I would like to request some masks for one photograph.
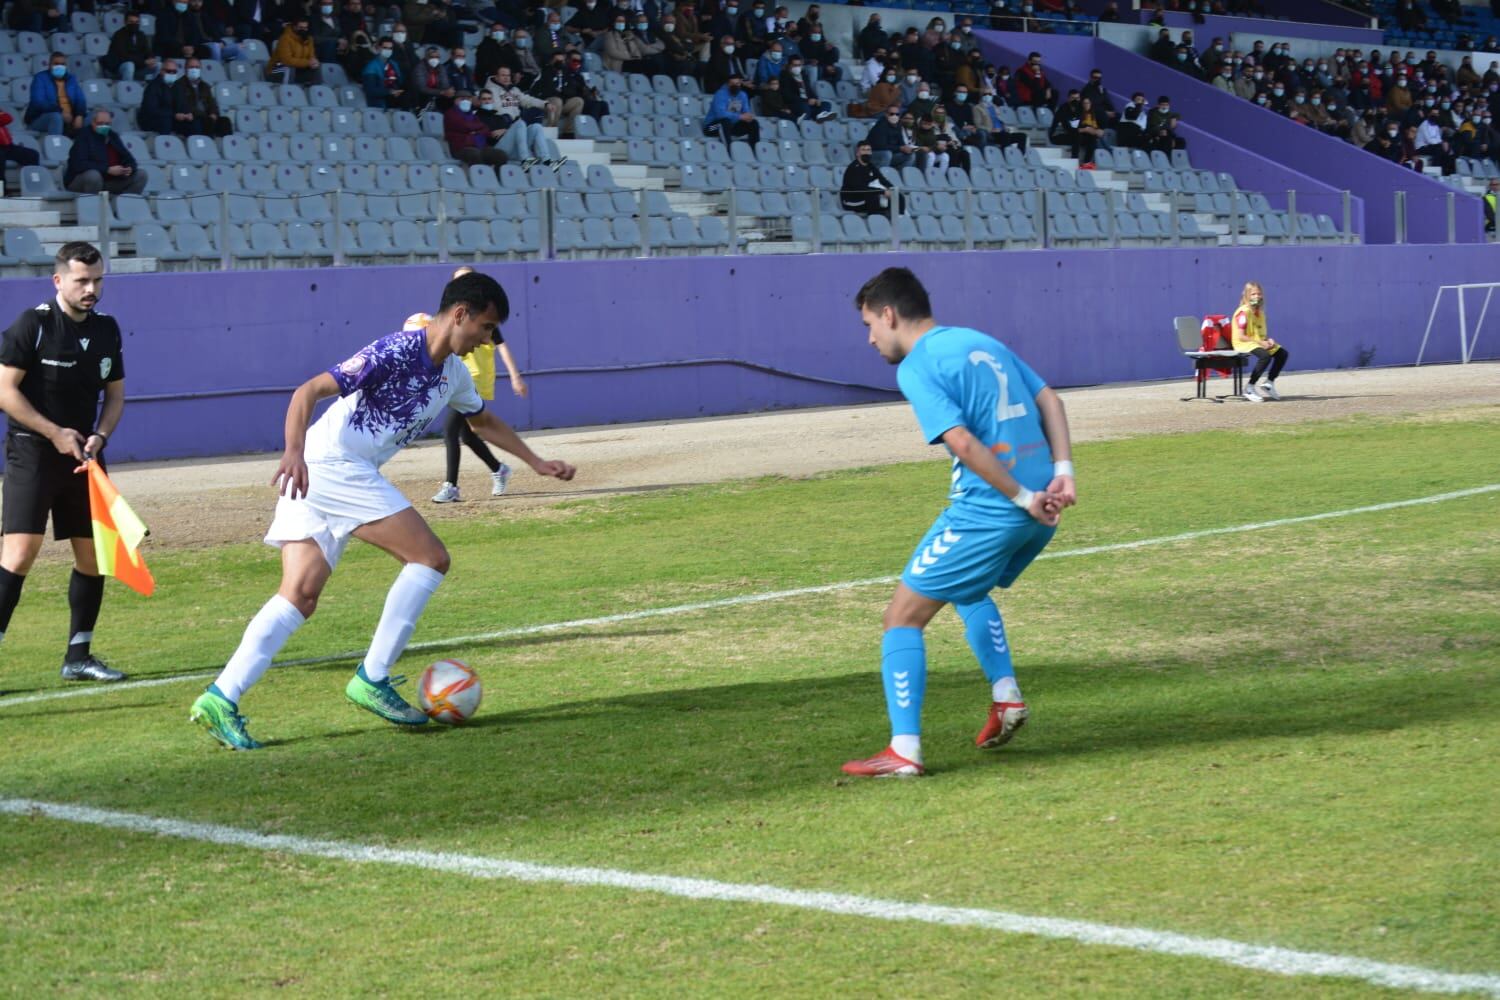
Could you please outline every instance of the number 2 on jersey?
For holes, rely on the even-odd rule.
[[[969,354],[969,362],[974,365],[985,364],[990,368],[997,379],[999,396],[996,411],[997,422],[1004,422],[1011,419],[1025,416],[1027,412],[1024,403],[1018,402],[1013,404],[1009,403],[1008,384],[1008,376],[998,361],[989,353],[976,350]]]

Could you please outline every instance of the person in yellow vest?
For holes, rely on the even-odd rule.
[[[1491,180],[1487,191],[1483,197],[1483,202],[1485,218],[1485,231],[1492,234],[1496,232],[1497,226],[1497,215],[1500,215],[1500,180]]]
[[[1275,381],[1288,359],[1287,349],[1268,336],[1264,302],[1264,291],[1258,283],[1251,281],[1244,286],[1239,306],[1231,320],[1231,343],[1235,350],[1253,355],[1257,360],[1244,392],[1244,398],[1251,402],[1259,402],[1263,399],[1279,400],[1281,396],[1275,386]],[[1257,384],[1269,365],[1269,372],[1265,382],[1257,388]]]
[[[444,432],[446,465],[444,483],[431,500],[436,503],[459,502],[461,497],[457,482],[462,446],[467,445],[484,463],[491,473],[492,485],[491,496],[501,496],[506,492],[511,472],[510,467],[498,459],[480,438],[470,430],[464,418],[455,419],[446,420]],[[492,344],[483,345],[462,358],[474,380],[481,399],[491,401],[494,397],[496,375],[495,356],[497,352],[507,370],[512,390],[517,397],[526,397],[529,390],[498,327]],[[425,329],[430,317],[422,312],[409,316],[404,325],[405,330]],[[459,267],[452,276],[456,278],[473,271],[471,267]]]

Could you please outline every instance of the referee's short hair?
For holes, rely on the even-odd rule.
[[[100,251],[93,245],[85,241],[72,241],[64,244],[60,247],[55,257],[55,272],[60,273],[67,271],[73,261],[78,261],[88,267],[98,264],[102,259]]]
[[[906,268],[892,267],[884,270],[866,282],[856,295],[854,304],[857,309],[868,308],[872,313],[891,306],[897,317],[906,321],[916,321],[930,318],[932,314],[928,293],[914,273]]]
[[[450,280],[445,287],[440,304],[439,312],[447,312],[456,305],[465,305],[472,313],[483,313],[491,304],[495,307],[500,321],[504,323],[509,313],[508,296],[498,281],[487,275],[477,272],[470,272]]]

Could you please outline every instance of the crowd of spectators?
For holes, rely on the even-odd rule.
[[[1249,50],[1226,49],[1221,39],[1214,38],[1205,52],[1198,54],[1189,30],[1175,42],[1164,28],[1150,50],[1153,58],[1184,73],[1305,126],[1352,143],[1390,161],[1419,171],[1432,165],[1451,175],[1459,157],[1500,161],[1500,136],[1493,125],[1500,108],[1500,59],[1492,60],[1482,74],[1474,64],[1474,56],[1464,55],[1456,68],[1445,65],[1431,49],[1419,60],[1415,51],[1339,48],[1329,56],[1294,58],[1287,43],[1254,42]]]

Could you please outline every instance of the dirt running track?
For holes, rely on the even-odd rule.
[[[833,470],[938,457],[939,450],[925,446],[904,402],[845,408],[786,411],[745,416],[535,432],[527,437],[541,455],[568,459],[579,467],[578,479],[566,485],[518,468],[506,498],[490,499],[488,478],[479,462],[467,451],[460,480],[465,502],[440,506],[428,500],[443,478],[442,442],[425,441],[396,456],[384,469],[425,515],[436,521],[498,509],[524,509],[561,500],[766,475],[802,476]],[[1286,374],[1279,385],[1286,399],[1278,403],[1183,401],[1193,391],[1190,380],[1063,390],[1075,441],[1094,441],[1132,436],[1323,420],[1360,414],[1387,415],[1489,405],[1500,415],[1500,363]],[[268,483],[280,456],[261,454],[218,460],[198,459],[116,466],[112,477],[153,531],[148,550],[260,540],[276,499]],[[65,547],[49,540],[42,558],[63,559]],[[1213,392],[1228,393],[1228,379],[1211,381]],[[1087,483],[1088,468],[1080,468],[1080,483]]]

